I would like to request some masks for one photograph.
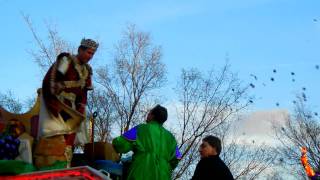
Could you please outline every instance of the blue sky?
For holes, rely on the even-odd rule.
[[[252,82],[257,86],[251,91],[257,98],[256,103],[252,106],[252,110],[262,110],[278,108],[288,109],[292,107],[292,100],[295,92],[302,92],[301,87],[306,87],[306,93],[310,107],[319,112],[320,87],[319,83],[320,71],[314,67],[320,63],[320,11],[320,1],[314,0],[246,0],[206,1],[202,0],[192,1],[185,0],[169,1],[105,1],[101,0],[91,1],[60,0],[52,1],[34,1],[0,0],[1,43],[0,48],[2,49],[0,79],[0,92],[11,90],[21,100],[35,96],[36,89],[41,85],[42,75],[39,68],[33,61],[27,50],[35,49],[35,45],[32,35],[22,17],[21,12],[30,16],[35,28],[42,38],[46,37],[46,21],[55,24],[61,36],[75,45],[84,37],[98,39],[102,45],[92,65],[105,64],[111,59],[110,53],[115,43],[121,38],[121,34],[128,23],[135,23],[140,30],[150,32],[154,43],[163,47],[163,60],[168,70],[168,86],[173,88],[182,68],[195,67],[204,72],[212,67],[221,67],[225,62],[227,55],[233,69],[246,84]],[[258,77],[258,81],[254,80],[250,74],[254,74]],[[292,82],[291,72],[295,72],[294,77],[296,81]],[[274,82],[270,81],[271,76],[275,78]],[[276,102],[280,103],[279,107],[275,106]],[[277,72],[273,73],[274,68]]]

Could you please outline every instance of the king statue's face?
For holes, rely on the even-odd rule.
[[[80,49],[78,58],[81,63],[85,63],[89,62],[92,58],[95,52],[96,51],[91,48],[87,48],[86,50],[81,50]]]

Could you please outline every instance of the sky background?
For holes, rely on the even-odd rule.
[[[213,67],[219,68],[223,66],[228,58],[232,71],[238,73],[240,79],[246,84],[252,83],[256,86],[249,92],[256,97],[253,105],[248,108],[249,112],[238,125],[236,135],[260,141],[273,143],[271,122],[277,121],[281,124],[293,107],[293,101],[296,93],[301,93],[304,86],[308,105],[314,112],[320,112],[319,102],[320,98],[320,70],[316,69],[316,65],[320,65],[320,0],[226,0],[222,1],[210,0],[170,0],[152,1],[140,0],[130,1],[119,0],[115,1],[97,0],[90,1],[72,0],[65,1],[59,0],[52,1],[46,0],[40,1],[30,0],[26,1],[18,0],[0,0],[0,27],[1,40],[0,47],[2,51],[0,61],[0,94],[11,90],[18,99],[22,101],[36,97],[36,89],[41,86],[43,75],[28,51],[37,49],[34,39],[21,13],[29,16],[38,34],[43,39],[47,39],[46,23],[55,25],[61,37],[76,46],[83,37],[97,39],[101,44],[97,53],[91,63],[94,69],[113,60],[111,54],[115,43],[120,40],[128,23],[136,24],[139,30],[151,33],[153,44],[162,46],[163,54],[162,60],[167,66],[167,75],[168,81],[166,91],[162,92],[167,98],[172,100],[173,88],[183,68],[197,68],[204,73]],[[255,80],[251,74],[255,75],[259,79]],[[269,80],[273,77],[274,81]],[[291,72],[295,73],[294,77]]]
[[[21,14],[22,13],[29,16],[37,32],[41,38],[45,39],[47,35],[46,23],[55,25],[61,37],[75,45],[84,37],[96,39],[101,43],[99,50],[92,62],[93,69],[105,64],[112,59],[111,52],[115,43],[121,39],[122,34],[128,23],[136,24],[138,29],[146,32],[150,32],[155,45],[161,45],[163,52],[163,62],[167,65],[169,90],[174,87],[182,69],[194,67],[204,72],[213,67],[222,67],[228,58],[232,70],[238,74],[240,79],[247,84],[252,83],[256,86],[249,92],[256,97],[255,103],[250,107],[250,111],[264,111],[290,110],[296,93],[301,93],[304,86],[309,105],[315,112],[319,111],[320,88],[319,83],[320,71],[314,67],[320,63],[320,1],[316,0],[233,0],[218,1],[208,0],[145,1],[141,0],[133,1],[105,1],[101,0],[91,1],[60,0],[52,1],[34,1],[0,0],[1,48],[0,92],[4,93],[11,90],[19,100],[35,97],[36,89],[40,87],[43,76],[39,68],[34,62],[28,50],[36,50],[35,42],[30,31]],[[255,80],[251,74],[255,75],[259,80]],[[168,91],[163,94],[172,94]],[[295,72],[294,77],[290,72]],[[276,73],[272,72],[276,68]],[[292,82],[293,77],[296,82]],[[272,76],[275,80],[271,81]]]

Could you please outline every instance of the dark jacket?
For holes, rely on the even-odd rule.
[[[200,160],[196,167],[192,180],[232,180],[234,179],[229,169],[225,164],[220,158],[219,156],[208,156],[210,157],[203,158]]]

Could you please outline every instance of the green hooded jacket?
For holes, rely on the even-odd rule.
[[[117,152],[122,153],[126,153],[130,151],[133,151],[132,163],[130,167],[127,179],[130,180],[167,180],[171,179],[171,174],[174,169],[177,165],[181,155],[177,147],[177,143],[173,135],[160,124],[155,121],[151,121],[145,124],[141,124],[133,128],[126,132],[121,136],[114,139],[112,143]]]

